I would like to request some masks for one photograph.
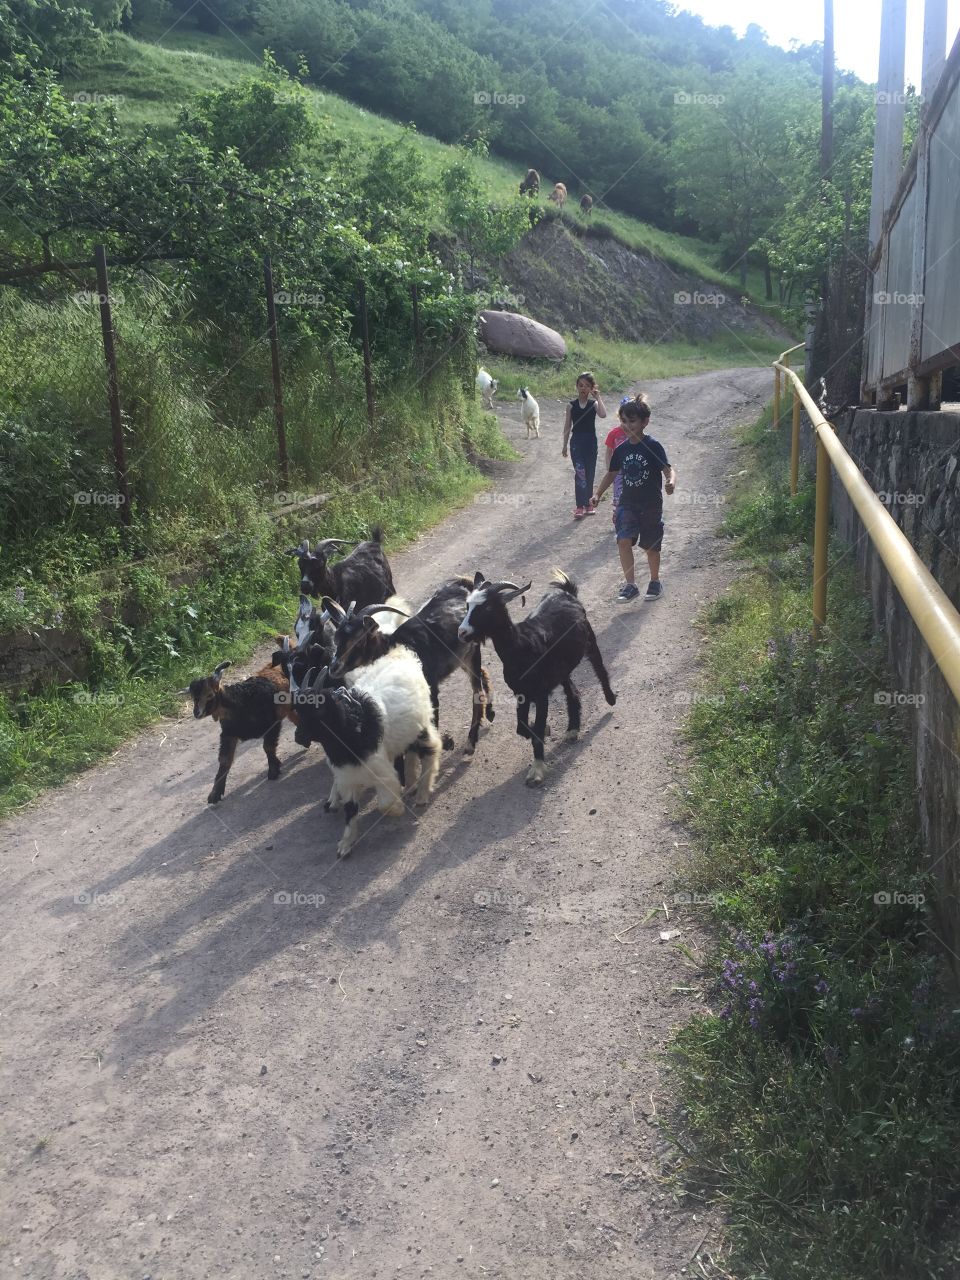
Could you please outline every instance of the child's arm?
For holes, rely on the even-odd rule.
[[[594,505],[598,504],[603,494],[606,490],[614,481],[618,473],[608,469],[606,473],[597,488],[592,500]]]
[[[676,484],[676,473],[674,468],[669,464],[662,469],[665,480],[665,492],[669,495],[673,494]]]
[[[602,400],[599,388],[595,388],[593,394],[596,406],[596,412],[598,417],[603,418],[607,416],[606,408]]]
[[[568,453],[568,442],[572,427],[572,406],[568,403],[566,411],[563,429],[562,457],[566,457]]]

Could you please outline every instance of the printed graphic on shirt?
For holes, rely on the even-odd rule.
[[[622,483],[619,500],[621,505],[638,508],[661,504],[662,470],[669,465],[665,451],[661,443],[653,437],[646,436],[635,443],[628,440],[618,446],[613,452],[610,463],[610,470],[619,473]]]

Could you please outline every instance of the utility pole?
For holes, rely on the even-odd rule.
[[[869,237],[871,251],[878,242],[884,217],[889,207],[898,182],[903,160],[905,40],[906,36],[906,0],[883,0],[881,18],[880,49],[872,181],[871,211]]]

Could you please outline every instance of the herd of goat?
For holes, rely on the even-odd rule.
[[[535,168],[529,168],[525,176],[519,184],[519,194],[535,197],[539,194],[541,183],[540,173]],[[562,210],[568,197],[568,191],[566,185],[558,180],[554,185],[547,198]],[[584,193],[581,197],[579,204],[580,209],[585,218],[589,218],[594,206],[594,198],[588,193]]]
[[[454,747],[453,738],[439,735],[439,685],[457,669],[467,672],[473,694],[465,756],[474,755],[482,722],[495,719],[490,680],[481,662],[481,644],[491,641],[503,666],[504,680],[516,698],[517,732],[532,741],[534,759],[525,781],[538,786],[545,778],[544,749],[550,693],[562,687],[568,712],[567,739],[578,737],[582,705],[571,675],[584,658],[591,664],[609,705],[616,701],[596,638],[573,581],[556,569],[544,598],[517,624],[509,615],[508,604],[531,589],[508,581],[489,581],[481,574],[447,579],[416,612],[396,594],[379,527],[370,536],[337,562],[333,558],[351,544],[327,538],[312,548],[307,540],[289,551],[299,562],[301,596],[292,636],[280,636],[270,663],[243,681],[223,683],[228,661],[180,692],[191,695],[195,718],[212,717],[220,726],[218,769],[208,803],[220,802],[239,742],[261,738],[271,781],[279,776],[278,740],[284,719],[295,724],[295,740],[304,747],[316,742],[325,753],[334,781],[324,809],[343,810],[345,824],[337,855],[345,856],[357,839],[357,817],[361,793],[373,787],[380,811],[400,815],[405,794],[412,793],[417,807],[429,803],[442,750]]]

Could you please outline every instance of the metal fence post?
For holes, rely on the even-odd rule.
[[[829,537],[831,470],[829,457],[818,430],[816,448],[816,494],[813,575],[813,638],[818,642],[822,637],[822,630],[826,622],[827,606],[828,543]]]
[[[372,427],[375,417],[375,406],[372,373],[372,364],[369,337],[369,332],[365,282],[361,279],[358,286],[359,314],[361,329],[367,409],[368,419]]]
[[[791,445],[790,480],[790,495],[795,497],[798,491],[799,471],[800,445],[801,406],[799,395],[791,379],[792,403]]]
[[[779,429],[780,415],[781,387],[781,373],[779,368],[775,366],[774,373],[775,377],[774,386],[774,398],[773,421],[772,425],[774,430]]]
[[[115,334],[113,328],[105,247],[101,244],[93,246],[97,280],[99,307],[105,360],[108,371],[108,395],[112,432],[112,438],[116,479],[120,499],[120,517],[123,524],[130,525],[132,518],[123,433],[123,425],[119,394],[119,387],[115,347]]]
[[[275,293],[271,258],[269,254],[264,256],[263,265],[269,335],[270,339],[273,386],[274,390],[274,413],[280,471],[283,485],[289,487],[289,469],[285,425]]]

